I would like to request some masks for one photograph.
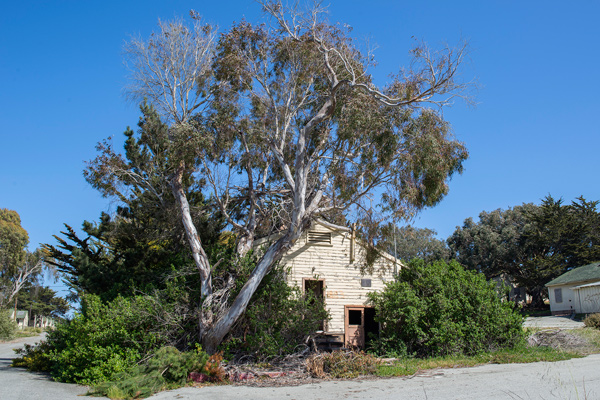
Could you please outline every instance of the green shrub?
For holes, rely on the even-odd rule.
[[[303,294],[299,288],[289,286],[285,279],[285,273],[283,267],[276,267],[262,282],[252,298],[245,313],[221,347],[228,357],[251,355],[260,360],[293,353],[303,347],[308,336],[318,330],[324,320],[329,318],[322,299],[318,299],[311,293]]]
[[[92,384],[112,379],[116,374],[127,371],[146,355],[163,344],[159,336],[152,332],[152,319],[149,317],[152,305],[151,300],[143,296],[126,299],[119,297],[108,303],[103,303],[98,296],[85,296],[82,300],[82,312],[71,320],[59,324],[54,330],[49,332],[46,341],[37,347],[29,347],[24,350],[21,357],[13,361],[13,365],[24,366],[31,369],[48,370],[56,380],[84,384]]]
[[[35,345],[25,344],[23,348],[15,349],[15,351],[20,357],[15,358],[12,363],[12,367],[17,367],[26,368],[31,371],[40,372],[50,372],[52,365],[49,355],[50,347],[48,343],[43,341]]]
[[[0,340],[9,340],[14,338],[17,327],[16,323],[14,321],[10,316],[10,311],[0,309]]]
[[[396,356],[432,356],[456,354],[472,355],[484,351],[489,351],[510,347],[523,342],[522,318],[511,302],[503,302],[498,296],[493,283],[487,282],[482,274],[466,271],[455,261],[448,263],[440,261],[426,265],[422,260],[415,260],[401,270],[396,280],[386,285],[384,291],[370,294],[370,299],[377,311],[376,319],[381,323],[381,332],[380,339],[375,341],[372,350],[378,353]]]
[[[600,313],[589,314],[583,321],[586,327],[590,327],[598,329],[600,329]]]
[[[115,375],[113,380],[95,385],[89,393],[95,395],[103,395],[111,398],[130,399],[147,397],[163,389],[179,387],[186,384],[190,372],[200,372],[209,373],[205,367],[209,359],[208,355],[199,348],[194,351],[186,352],[180,352],[174,347],[167,346],[159,349],[147,362],[137,365],[129,370]],[[216,370],[220,369],[219,365]]]

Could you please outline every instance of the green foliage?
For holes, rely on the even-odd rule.
[[[52,363],[50,356],[51,347],[47,341],[43,341],[34,345],[25,344],[23,348],[15,349],[15,352],[20,356],[12,360],[12,366],[14,367],[27,368],[28,370],[38,372],[50,372],[52,368]]]
[[[223,343],[222,347],[228,357],[250,354],[259,359],[264,359],[293,353],[303,346],[308,335],[316,331],[329,316],[325,309],[323,299],[316,298],[313,293],[302,294],[300,288],[289,286],[285,280],[285,268],[277,267],[267,275],[253,296],[245,314],[236,325],[227,340]]]
[[[449,260],[450,252],[445,242],[440,240],[435,237],[436,231],[425,228],[416,228],[408,225],[394,229],[394,225],[387,225],[384,231],[385,250],[390,254],[396,254],[397,258],[407,263],[416,258],[422,259],[426,262],[431,262],[437,260]]]
[[[568,205],[547,195],[540,205],[526,204],[506,210],[496,210],[490,213],[482,212],[477,223],[470,218],[465,221],[462,227],[458,228],[447,241],[455,258],[466,267],[483,273],[489,278],[497,276],[503,273],[508,274],[518,286],[526,288],[528,293],[533,296],[533,306],[542,307],[546,283],[572,268],[578,267],[600,259],[600,213],[597,209],[598,201],[588,201],[580,197]]]
[[[310,356],[306,362],[306,366],[309,373],[313,376],[319,378],[333,377],[334,378],[354,378],[360,375],[366,375],[373,374],[377,371],[379,364],[380,366],[382,361],[372,355],[361,352],[354,352],[334,351],[330,353],[317,353]]]
[[[600,313],[589,314],[583,321],[586,327],[590,327],[598,329],[600,329]]]
[[[185,385],[191,372],[205,372],[209,356],[198,347],[195,351],[185,352],[180,352],[174,347],[165,346],[161,348],[146,362],[139,364],[125,372],[117,373],[112,380],[95,385],[89,393],[95,395],[103,395],[113,398],[126,399],[145,398],[165,388],[172,388]]]
[[[521,342],[523,338],[522,318],[511,302],[503,302],[498,296],[493,283],[488,283],[482,274],[466,271],[455,261],[448,263],[440,261],[426,265],[422,260],[414,260],[408,267],[401,270],[397,279],[393,282],[387,284],[384,291],[372,293],[369,296],[377,311],[376,319],[381,323],[381,340],[375,344],[374,350],[399,355],[415,355],[421,357],[437,355],[460,354],[475,354],[479,352],[511,347]]]
[[[14,338],[17,327],[15,322],[10,316],[10,311],[6,310],[0,309],[0,340],[9,340]]]
[[[55,379],[65,382],[72,382],[82,384],[91,384],[112,379],[114,375],[128,370],[148,353],[162,344],[160,338],[152,332],[152,322],[147,313],[152,304],[145,296],[126,299],[119,297],[107,304],[102,303],[98,297],[89,295],[83,298],[82,312],[71,320],[58,325],[55,330],[49,332],[46,341],[41,350],[36,350],[31,354],[25,352],[23,360],[40,351],[48,358],[50,366],[49,371]]]
[[[24,261],[26,251],[25,248],[29,241],[27,232],[22,228],[19,214],[15,211],[2,208],[0,211],[0,278],[4,278],[13,274]]]
[[[43,264],[40,259],[41,255],[39,251],[29,252],[26,248],[29,241],[28,235],[21,225],[21,220],[19,214],[15,211],[4,209],[0,209],[0,309],[8,306],[8,305],[24,286],[36,281],[40,276]]]
[[[70,308],[69,304],[64,298],[55,296],[57,293],[49,287],[44,287],[37,285],[29,285],[28,287],[20,291],[17,297],[17,308],[20,309],[29,310],[29,314],[31,319],[35,316],[42,316],[58,318],[64,317]]]
[[[154,109],[145,103],[140,106],[142,114],[136,133],[128,127],[125,132],[124,155],[114,149],[111,141],[105,141],[97,145],[98,156],[87,164],[84,174],[88,182],[104,196],[118,199],[119,205],[114,216],[102,213],[97,223],[84,221],[82,229],[85,235],[80,235],[71,227],[65,224],[66,230],[56,237],[58,245],[44,244],[43,248],[49,263],[55,265],[65,276],[67,282],[75,293],[97,294],[106,302],[118,296],[131,296],[139,292],[149,293],[156,289],[165,289],[165,277],[172,272],[172,268],[180,269],[192,262],[180,215],[179,205],[173,195],[167,178],[173,171],[175,162],[168,157],[176,155],[168,144],[169,129],[161,121]],[[182,179],[182,185],[189,203],[191,216],[207,253],[217,244],[224,226],[223,219],[218,212],[211,210],[201,191],[201,183],[195,179],[190,170]]]

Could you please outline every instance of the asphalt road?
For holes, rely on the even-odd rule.
[[[17,356],[12,349],[22,347],[24,343],[28,343],[32,344],[39,341],[43,336],[24,338],[6,343],[0,343],[0,400],[81,400],[81,396],[87,392],[87,387],[61,383],[52,381],[46,374],[32,373],[20,368],[12,368],[10,365],[12,359]]]
[[[242,399],[246,400],[297,399],[421,399],[426,400],[469,399],[511,399],[515,400],[538,399],[600,399],[600,354],[554,363],[486,365],[471,368],[441,369],[426,371],[413,377],[346,381],[327,381],[316,384],[286,387],[215,386],[199,388],[183,388],[156,394],[150,399],[159,400]],[[10,367],[10,361],[14,356],[13,348],[22,346],[24,342],[33,343],[41,338],[22,339],[11,343],[0,343],[0,400],[57,400],[82,399],[81,395],[86,393],[87,387],[54,382],[45,375],[29,373],[24,370]]]
[[[239,386],[217,386],[198,388],[183,388],[154,395],[149,399],[156,400],[176,399],[181,400],[192,400],[209,399],[213,400],[238,399],[251,400],[300,399],[376,399],[380,400],[395,399],[428,400],[485,399],[498,400],[557,399],[600,399],[600,355],[593,355],[584,358],[552,363],[485,365],[471,368],[441,369],[428,371],[411,378],[399,378],[357,381],[329,381],[315,384],[292,387],[263,388]]]

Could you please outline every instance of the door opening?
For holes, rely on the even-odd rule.
[[[375,320],[375,310],[373,307],[357,306],[345,306],[345,345],[353,347],[364,348],[370,344],[372,340],[376,339],[379,335],[379,324]]]

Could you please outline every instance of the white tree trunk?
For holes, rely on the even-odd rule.
[[[285,253],[291,248],[298,239],[302,233],[304,229],[290,229],[286,235],[270,246],[255,268],[248,280],[225,315],[217,321],[215,325],[205,333],[202,339],[203,348],[210,354],[214,353],[225,336],[245,311],[251,298],[257,289],[260,283],[276,262],[280,260]]]
[[[181,215],[184,228],[192,253],[192,256],[200,274],[201,282],[201,296],[204,298],[212,293],[212,281],[210,264],[207,256],[203,248],[202,244],[191,216],[189,204],[185,193],[183,189],[182,182],[183,166],[181,166],[171,181],[172,191],[180,206]]]

